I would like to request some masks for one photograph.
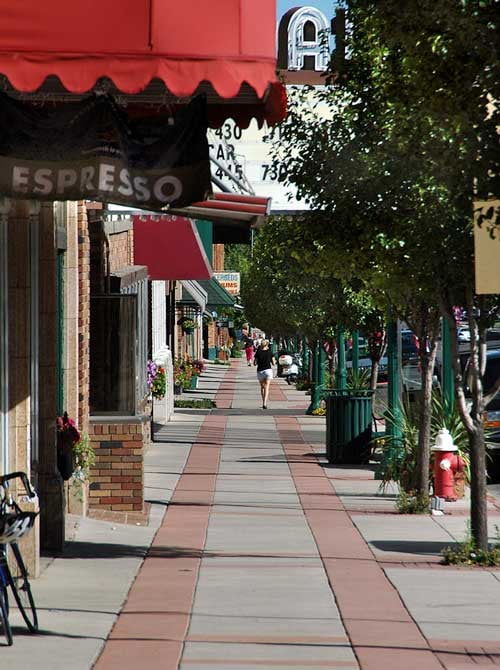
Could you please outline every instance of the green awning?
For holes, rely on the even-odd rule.
[[[198,280],[197,283],[206,291],[208,296],[207,301],[207,308],[228,306],[233,307],[236,301],[214,277],[208,280]],[[182,303],[189,303],[192,299],[190,295],[185,293],[183,288],[182,299]]]

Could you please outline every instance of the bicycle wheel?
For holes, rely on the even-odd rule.
[[[31,590],[28,574],[17,543],[11,543],[12,553],[15,559],[16,565],[12,565],[10,572],[10,583],[15,600],[26,624],[30,632],[36,632],[38,629],[38,621],[36,608]]]
[[[0,629],[4,635],[6,639],[7,645],[10,646],[13,644],[13,638],[11,628],[9,623],[8,614],[8,603],[6,587],[2,583],[0,586]]]

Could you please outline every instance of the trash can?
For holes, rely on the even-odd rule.
[[[368,462],[372,451],[372,408],[373,390],[350,390],[333,389],[325,391],[324,395],[326,402],[326,451],[328,462],[335,464],[362,464]]]

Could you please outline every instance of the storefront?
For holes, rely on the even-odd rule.
[[[190,206],[194,200],[203,200],[210,191],[210,172],[197,153],[191,164],[199,177],[190,183],[204,186],[202,193],[179,186],[180,173],[138,174],[145,164],[122,164],[123,142],[116,136],[116,126],[74,125],[90,110],[97,110],[96,117],[115,118],[140,132],[176,127],[178,114],[186,114],[188,104],[197,93],[205,95],[207,124],[213,127],[230,117],[244,128],[252,118],[273,123],[284,116],[285,95],[275,76],[275,3],[269,0],[230,0],[220,3],[126,0],[89,0],[85,4],[49,0],[43,3],[28,0],[20,6],[10,0],[0,0],[0,75],[3,91],[4,128],[9,128],[6,110],[26,109],[44,122],[52,112],[73,117],[61,148],[74,144],[77,135],[86,140],[93,134],[102,150],[98,160],[78,170],[58,155],[57,135],[51,145],[52,153],[42,154],[38,136],[26,131],[21,152],[13,155],[7,142],[0,146],[0,262],[0,297],[0,451],[2,471],[26,470],[37,483],[41,502],[41,540],[46,549],[57,551],[64,544],[64,496],[57,465],[55,417],[66,409],[85,432],[89,430],[91,374],[91,301],[98,297],[92,288],[101,277],[117,276],[119,301],[138,307],[130,318],[143,338],[139,347],[144,359],[146,332],[137,315],[144,314],[146,270],[121,272],[100,268],[96,277],[91,261],[91,244],[99,242],[105,266],[109,236],[96,218],[90,226],[83,200],[117,201],[135,207]],[[141,506],[141,500],[127,501],[121,496],[104,495],[107,475],[103,470],[90,493],[105,506]],[[135,377],[120,399],[136,408],[143,384],[139,362],[135,361]],[[129,257],[122,268],[142,265]],[[125,319],[128,306],[118,310]],[[124,231],[115,238],[134,234]]]

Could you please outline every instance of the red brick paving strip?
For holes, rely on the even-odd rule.
[[[216,407],[220,409],[228,409],[232,407],[233,397],[234,397],[235,383],[237,373],[240,359],[230,359],[230,367],[224,369],[224,365],[220,367],[226,372],[215,396]]]
[[[298,421],[292,417],[276,417],[275,420],[285,453],[290,458],[289,465],[306,517],[316,542],[338,605],[342,620],[362,670],[443,670],[443,666],[430,648],[426,640],[404,606],[397,592],[386,576],[340,501],[324,472],[315,462],[307,461],[312,448],[304,442]],[[301,451],[304,457],[299,461],[297,457]]]
[[[163,521],[130,591],[122,612],[119,616],[101,655],[95,666],[95,670],[135,670],[139,667],[149,670],[177,670],[189,624],[202,553],[204,547],[226,421],[225,417],[207,415],[190,451],[184,472],[179,480]]]

